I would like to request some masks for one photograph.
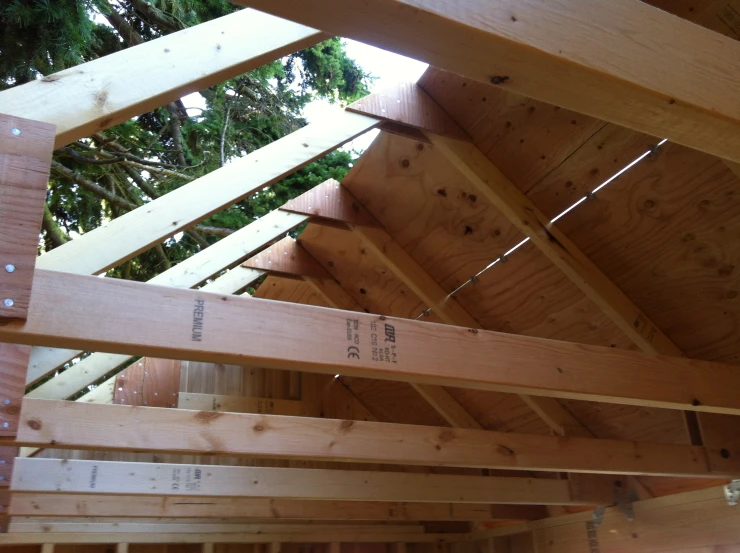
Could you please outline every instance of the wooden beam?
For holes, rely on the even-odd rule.
[[[331,275],[303,248],[298,247],[296,240],[289,236],[279,241],[245,261],[242,266],[248,268],[284,275],[307,277],[315,279],[332,279]]]
[[[251,10],[244,10],[68,69],[1,92],[0,103],[5,113],[46,122],[57,126],[55,147],[60,147],[166,104],[192,92],[212,86],[329,38],[318,31]],[[245,28],[255,29],[247,39],[243,32]]]
[[[0,113],[0,319],[11,318],[25,318],[30,298],[33,273],[38,251],[39,235],[44,209],[54,138],[54,125],[7,115]],[[5,106],[0,101],[3,111]]]
[[[391,543],[401,541],[412,543],[440,543],[467,539],[466,534],[445,533],[441,534],[429,533],[384,533],[376,534],[364,532],[342,532],[341,526],[330,532],[313,532],[311,525],[306,525],[304,533],[248,533],[236,532],[208,534],[200,533],[171,533],[167,532],[143,533],[110,532],[98,533],[47,533],[39,532],[23,533],[19,532],[0,534],[0,546],[49,543],[60,544],[98,544],[137,543],[155,544],[202,543],[232,543],[241,544],[281,542],[286,543],[329,543],[333,541],[372,543]]]
[[[346,421],[260,414],[222,413],[30,399],[25,399],[17,439],[18,445],[43,446],[71,449],[166,452],[357,462],[549,471],[708,477],[717,478],[740,475],[740,454],[733,450],[723,452],[696,446],[659,444],[575,437],[547,436],[358,421]]]
[[[319,524],[315,525],[295,524],[225,522],[216,522],[168,521],[164,522],[143,520],[139,521],[116,521],[98,522],[95,518],[59,520],[49,520],[38,517],[19,518],[15,516],[10,525],[10,532],[30,533],[35,532],[52,534],[59,533],[141,533],[176,532],[188,534],[196,533],[203,534],[228,533],[238,532],[243,533],[305,533],[309,529],[314,532],[330,532],[338,530],[366,535],[387,533],[402,534],[421,534],[425,531],[422,525],[399,524],[391,525],[351,524]]]
[[[0,341],[108,351],[165,358],[197,360],[313,372],[348,375],[536,395],[731,414],[740,414],[740,398],[733,391],[740,386],[740,378],[736,366],[521,336],[279,302],[155,286],[133,282],[36,270],[28,320],[0,325]],[[372,333],[389,334],[388,361],[373,361],[369,354]],[[193,333],[193,310],[204,309],[204,331]],[[360,359],[352,356],[355,338],[359,341]],[[463,358],[467,363],[451,366],[450,361]],[[87,305],[94,300],[97,309],[90,311]],[[63,313],[64,317],[49,317],[47,313]],[[252,340],[240,339],[250,333]]]
[[[438,521],[458,520],[494,521],[531,520],[545,518],[547,514],[542,506],[459,503],[420,503],[296,500],[223,497],[203,497],[196,500],[184,501],[176,496],[92,495],[55,493],[48,494],[26,493],[14,495],[10,512],[12,516],[52,516],[57,517],[82,516],[109,517],[173,517],[173,521],[179,518],[239,518],[291,520],[374,521]]]
[[[724,158],[740,162],[740,105],[735,101],[740,83],[735,76],[740,74],[740,43],[690,23],[635,0],[618,0],[591,6],[585,10],[576,5],[534,1],[514,5],[504,0],[464,0],[453,3],[443,0],[382,0],[369,3],[363,0],[237,0],[243,4],[343,36],[396,52],[478,81],[500,85],[508,90],[691,147]],[[708,93],[706,83],[712,83]]]
[[[609,503],[613,500],[613,490],[574,492],[566,480],[410,473],[374,472],[361,470],[343,471],[338,470],[147,463],[109,462],[63,459],[20,458],[16,462],[11,486],[15,495],[21,492],[49,492],[196,497],[202,496],[363,501],[554,505],[589,505]]]
[[[46,399],[67,399],[76,394],[117,368],[129,363],[135,357],[128,355],[124,355],[101,353],[93,353],[68,369],[63,373],[49,380],[28,393],[26,397]],[[202,290],[227,294],[234,293],[257,280],[264,273],[258,270],[236,267],[203,287]]]

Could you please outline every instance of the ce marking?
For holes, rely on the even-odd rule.
[[[347,348],[348,353],[347,357],[349,358],[353,358],[360,359],[359,350],[360,349],[356,346],[351,346]]]

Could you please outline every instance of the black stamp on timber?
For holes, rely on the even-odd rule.
[[[201,342],[202,340],[205,300],[201,299],[195,299],[195,302],[193,312],[193,319],[192,326],[191,341]]]

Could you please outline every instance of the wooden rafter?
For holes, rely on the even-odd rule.
[[[740,43],[675,17],[636,0],[621,0],[596,4],[585,10],[575,5],[535,1],[513,5],[503,0],[468,0],[452,3],[441,0],[385,0],[369,3],[359,0],[289,0],[278,2],[267,0],[237,0],[241,3],[340,35],[400,53],[481,82],[489,82],[527,96],[692,147],[734,161],[740,161],[740,108],[734,100],[740,85],[736,77],[740,72]],[[712,82],[711,91],[707,92],[706,82]],[[681,68],[680,73],[666,68]]]
[[[315,30],[252,10],[244,10],[101,58],[4,91],[0,95],[0,105],[4,113],[50,123],[57,127],[55,147],[60,147],[166,104],[191,92],[204,89],[245,73],[281,57],[317,43],[329,37]],[[243,32],[244,28],[254,29],[247,39]]]

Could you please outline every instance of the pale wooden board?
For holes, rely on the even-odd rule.
[[[54,140],[55,126],[50,124],[12,116],[0,113],[0,318],[25,318],[30,298],[32,277],[36,260]]]
[[[312,29],[250,10],[245,10],[110,55],[7,90],[0,94],[0,103],[6,112],[54,124],[57,128],[56,148],[65,145],[163,105],[192,92],[213,86],[325,39],[325,35]],[[254,28],[247,41],[243,34],[243,28]]]
[[[27,346],[4,343],[0,345],[0,437],[14,436],[17,430],[21,404],[25,389],[25,373],[31,348]],[[7,424],[7,429],[3,426]]]

